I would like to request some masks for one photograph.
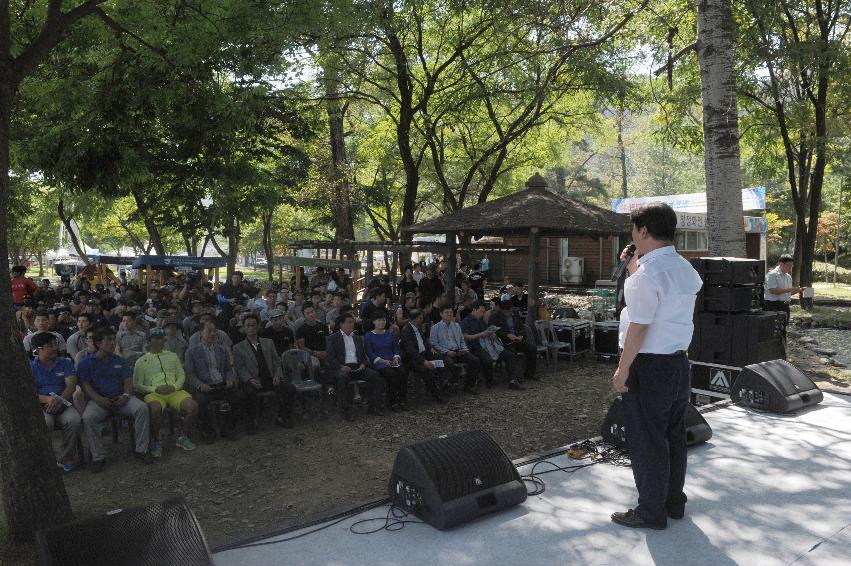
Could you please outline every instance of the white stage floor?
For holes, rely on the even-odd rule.
[[[851,397],[826,394],[821,405],[790,415],[769,415],[731,406],[704,414],[715,433],[709,443],[690,450],[686,492],[689,498],[684,520],[670,520],[665,531],[627,529],[613,524],[609,514],[635,506],[635,491],[631,469],[602,463],[569,474],[558,472],[542,475],[547,490],[516,507],[443,533],[425,524],[407,524],[400,530],[358,536],[348,529],[358,519],[386,516],[388,506],[376,508],[296,540],[224,551],[213,555],[218,566],[278,565],[501,565],[546,566],[564,564],[624,565],[633,564],[693,565],[851,565]],[[548,459],[563,466],[577,463],[563,455]],[[317,528],[313,527],[260,541],[267,543]]]

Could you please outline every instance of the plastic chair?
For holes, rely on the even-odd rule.
[[[158,566],[164,564],[180,564],[184,566],[205,566],[214,564],[208,545],[197,518],[181,496],[147,506],[113,511],[91,519],[72,522],[35,533],[41,565],[57,565],[84,564],[88,566],[104,566],[118,564],[129,566]]]
[[[573,348],[571,343],[559,341],[555,332],[553,325],[551,321],[536,321],[535,326],[543,344],[547,346],[549,356],[553,358],[554,362],[554,371],[557,372],[558,366],[559,353],[566,349],[571,357],[571,362],[573,358]]]

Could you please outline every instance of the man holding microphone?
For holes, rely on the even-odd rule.
[[[621,312],[619,342],[622,352],[619,364],[612,378],[614,389],[622,394],[627,439],[638,496],[638,506],[625,512],[612,513],[611,520],[626,527],[664,529],[667,525],[667,517],[678,519],[683,516],[686,499],[683,489],[686,469],[686,437],[684,417],[690,394],[690,367],[686,352],[692,339],[694,304],[703,281],[689,263],[677,253],[674,245],[677,217],[671,206],[654,202],[631,212],[632,234],[637,259],[631,261],[624,289],[626,308]],[[628,258],[626,248],[621,259]]]

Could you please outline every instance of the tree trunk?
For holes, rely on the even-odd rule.
[[[697,52],[700,71],[703,108],[703,122],[709,251],[709,255],[741,257],[746,256],[741,193],[741,182],[736,81],[733,67],[734,45],[734,24],[729,0],[698,0],[698,33]]]
[[[263,242],[264,250],[267,262],[268,281],[273,281],[275,264],[274,259],[274,252],[271,239],[271,235],[273,211],[272,210],[264,211],[263,212]]]
[[[619,157],[621,172],[621,194],[623,198],[628,198],[627,160],[625,147],[623,139],[623,131],[624,111],[619,109],[616,119],[618,135],[617,136],[617,142],[619,153]]]
[[[241,228],[239,220],[232,218],[230,220],[230,224],[226,229],[225,234],[228,240],[228,250],[226,255],[227,261],[227,277],[229,280],[236,268],[236,264],[241,236]]]
[[[40,251],[37,254],[37,259],[39,263],[39,278],[44,278],[44,253]]]
[[[17,335],[11,300],[11,285],[8,261],[8,236],[7,215],[11,188],[9,179],[11,114],[17,83],[12,77],[11,60],[0,58],[0,358],[3,362],[0,371],[0,494],[10,537],[14,541],[32,540],[35,531],[69,521],[72,517],[70,504],[60,472],[56,465],[51,441],[39,406],[30,368]],[[8,39],[8,4],[0,9],[0,43]]]
[[[166,255],[166,251],[163,245],[161,237],[158,228],[150,216],[147,204],[143,196],[135,186],[131,191],[137,206],[138,211],[142,217],[149,236],[149,241],[158,255]]]
[[[60,197],[58,204],[57,210],[59,218],[65,227],[73,246],[81,260],[88,266],[90,263],[88,256],[83,249],[78,239],[71,226],[72,217],[65,215],[64,199]]]
[[[323,76],[326,95],[326,108],[328,119],[330,138],[333,198],[331,205],[335,226],[335,239],[347,255],[353,252],[353,244],[348,244],[343,241],[354,241],[355,237],[354,232],[347,158],[345,143],[344,120],[344,106],[339,97],[339,80],[336,67],[332,64],[325,64],[323,68]]]

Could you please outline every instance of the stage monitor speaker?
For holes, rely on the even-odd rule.
[[[519,504],[526,500],[527,490],[515,466],[498,444],[485,431],[473,430],[429,440],[404,447],[397,454],[389,482],[389,495],[393,503],[441,530],[451,528],[486,514]]]
[[[91,519],[76,521],[38,532],[36,538],[41,564],[45,565],[128,566],[156,566],[168,564],[177,564],[189,566],[205,566],[213,564],[211,553],[197,519],[181,496],[146,506],[113,511]]]
[[[691,260],[692,265],[707,285],[735,286],[750,285],[763,285],[765,280],[765,261],[745,258],[725,257],[699,257]]]
[[[757,311],[761,310],[764,290],[764,285],[742,286],[733,287],[716,285],[705,285],[698,295],[696,302],[696,311],[701,312],[721,312],[725,313]]]
[[[618,448],[627,448],[625,419],[622,399],[618,397],[613,402],[608,411],[601,428],[601,435],[604,441]],[[686,446],[694,446],[708,441],[712,436],[711,428],[702,415],[690,402],[686,408],[685,416],[686,436]]]
[[[745,366],[734,383],[730,393],[733,402],[758,410],[776,413],[785,413],[822,402],[823,394],[813,381],[787,361],[779,359]]]

